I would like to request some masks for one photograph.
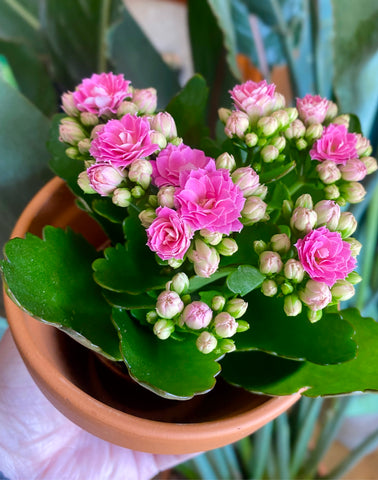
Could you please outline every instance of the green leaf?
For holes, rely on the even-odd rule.
[[[99,198],[96,194],[91,204],[92,208],[98,214],[113,223],[122,223],[127,216],[128,212],[126,208],[119,207],[113,203],[110,197],[103,197]]]
[[[250,292],[261,285],[265,277],[258,269],[250,265],[241,265],[228,276],[226,282],[229,289],[234,293],[239,294],[243,296]]]
[[[181,92],[180,92],[171,100],[166,109],[174,118],[177,126],[178,135],[183,138],[185,143],[194,147],[199,147],[202,138],[208,135],[208,128],[206,125],[206,111],[208,95],[208,89],[205,80],[199,75],[194,75],[187,83]]]
[[[271,199],[269,202],[269,209],[279,210],[280,211],[282,207],[282,204],[284,200],[291,200],[291,196],[287,186],[282,182],[278,182],[274,185],[273,194]]]
[[[356,332],[355,339],[358,345],[358,354],[356,358],[348,362],[336,365],[318,365],[308,362],[298,362],[266,354],[262,352],[235,352],[227,355],[222,362],[222,375],[229,382],[243,387],[249,390],[274,395],[285,395],[294,393],[305,387],[304,395],[314,397],[321,395],[337,395],[355,392],[378,391],[378,378],[376,368],[378,361],[378,323],[371,318],[363,318],[355,308],[340,312],[343,318],[352,324]]]
[[[93,281],[91,265],[98,253],[82,236],[69,229],[65,231],[47,225],[43,232],[43,240],[29,233],[25,239],[16,238],[8,242],[5,247],[5,260],[1,262],[2,271],[7,290],[12,299],[26,311],[35,317],[53,325],[66,332],[85,346],[101,353],[109,358],[119,360],[120,356],[117,335],[111,321],[111,308],[103,298],[99,286]]]
[[[356,355],[356,344],[352,339],[354,332],[353,327],[337,313],[324,313],[322,319],[315,323],[311,323],[304,312],[295,317],[289,317],[284,313],[282,298],[271,298],[263,296],[259,290],[248,295],[245,299],[250,305],[242,319],[250,323],[251,328],[247,331],[236,335],[234,339],[238,350],[258,349],[270,353],[295,359],[306,360],[321,364],[333,364],[351,360]]]
[[[129,294],[125,292],[116,292],[108,290],[103,292],[104,297],[108,303],[114,307],[128,310],[141,309],[155,309],[156,301],[149,295],[144,293],[136,295]]]
[[[275,167],[260,174],[260,182],[263,183],[269,183],[273,181],[276,181],[290,173],[295,167],[296,165],[295,161],[291,161],[277,167]]]
[[[190,279],[188,291],[190,293],[194,292],[202,288],[207,285],[212,283],[228,275],[234,271],[234,267],[228,267],[226,268],[220,268],[213,274],[209,277],[205,278],[206,277],[200,277],[196,275],[192,276]]]
[[[183,341],[176,341],[169,338],[165,340],[158,339],[148,327],[144,327],[130,318],[126,311],[118,309],[113,309],[113,320],[118,329],[118,333],[121,341],[121,351],[130,374],[136,381],[146,388],[166,398],[179,399],[188,399],[199,393],[204,393],[212,389],[215,384],[215,376],[220,372],[220,367],[216,360],[216,355],[211,353],[206,355],[199,352],[195,344],[196,337],[188,334]]]
[[[132,294],[138,294],[150,289],[158,288],[162,288],[169,279],[169,277],[161,273],[162,268],[157,265],[154,255],[146,246],[147,239],[144,227],[140,223],[138,218],[135,214],[129,216],[124,223],[125,234],[127,241],[125,245],[117,244],[115,248],[107,248],[104,253],[105,257],[95,261],[93,265],[95,281],[104,288],[118,292],[126,292]]]
[[[177,75],[163,60],[152,44],[128,11],[124,10],[121,22],[112,28],[109,34],[109,48],[112,62],[115,68],[116,72],[125,74],[128,79],[132,81],[135,88],[142,88],[153,87],[157,89],[158,93],[158,105],[161,107],[165,106],[174,94],[180,90],[180,86],[178,82]]]

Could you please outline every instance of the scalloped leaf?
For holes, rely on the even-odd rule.
[[[10,240],[4,248],[5,259],[1,263],[2,272],[7,291],[11,298],[29,314],[64,331],[86,346],[114,360],[120,360],[119,344],[116,332],[111,321],[111,308],[102,296],[100,287],[93,281],[91,265],[98,253],[82,236],[69,229],[65,230],[48,226],[43,231],[43,239],[28,233],[25,239],[17,238]]]
[[[251,327],[248,331],[238,334],[234,338],[238,350],[260,350],[277,355],[299,360],[306,360],[320,364],[334,364],[343,362],[353,359],[356,354],[356,345],[352,338],[354,334],[354,328],[338,313],[324,313],[322,319],[315,323],[311,323],[304,312],[295,317],[288,317],[284,312],[282,298],[269,298],[264,296],[259,292],[253,292],[244,298],[250,305],[242,319],[249,322]]]
[[[177,341],[169,338],[165,340],[158,339],[148,327],[144,327],[131,319],[125,310],[113,309],[113,320],[118,329],[121,345],[121,351],[130,374],[139,384],[157,394],[167,398],[178,399],[188,399],[197,394],[204,393],[212,389],[215,384],[215,376],[220,372],[220,366],[217,362],[217,356],[211,353],[206,355],[201,353],[196,347],[195,342],[196,337],[192,335],[186,335],[183,340]]]
[[[106,292],[104,289],[103,293],[104,297],[110,305],[116,308],[120,308],[128,310],[141,309],[154,309],[156,305],[156,301],[149,295],[144,293],[137,295],[130,294],[125,292],[116,292],[108,290]]]
[[[358,355],[351,361],[336,365],[318,365],[308,362],[300,362],[274,356],[261,352],[252,351],[246,352],[234,352],[227,355],[222,361],[222,375],[228,382],[254,392],[276,395],[287,395],[306,389],[302,394],[308,396],[315,397],[321,395],[337,395],[355,392],[378,391],[378,377],[377,373],[378,355],[378,323],[371,318],[362,318],[357,309],[348,309],[340,313],[344,319],[352,324],[356,332],[355,338],[358,345]]]
[[[265,275],[261,274],[258,269],[250,265],[241,265],[228,276],[226,280],[227,287],[234,293],[239,294],[243,296],[260,286],[265,278]]]

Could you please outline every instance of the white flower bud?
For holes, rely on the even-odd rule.
[[[279,127],[279,123],[277,119],[273,116],[264,116],[266,117],[262,117],[258,120],[257,125],[258,135],[261,136],[268,137],[272,135],[277,131]]]
[[[216,162],[216,168],[219,169],[224,168],[222,169],[227,169],[231,171],[235,168],[236,164],[234,157],[230,154],[226,152],[223,153],[217,157]]]
[[[293,259],[289,259],[285,264],[284,269],[284,274],[287,279],[291,280],[296,283],[298,283],[302,282],[305,273],[302,264],[297,260]]]
[[[96,193],[96,192],[92,187],[90,184],[90,181],[86,170],[79,174],[77,182],[79,186],[83,191],[84,193],[91,194]]]
[[[212,310],[218,312],[218,311],[222,311],[225,305],[226,301],[225,297],[218,295],[217,295],[212,298],[212,302],[211,306]]]
[[[260,153],[262,160],[266,163],[270,163],[277,159],[279,155],[279,152],[278,148],[270,144],[263,147]]]
[[[245,313],[248,307],[248,303],[243,300],[242,298],[234,298],[232,299],[231,299],[226,303],[225,310],[227,312],[235,318],[237,319],[242,317]]]
[[[351,238],[346,238],[344,241],[350,244],[351,254],[353,257],[357,257],[361,251],[362,245],[357,239],[350,237]]]
[[[173,332],[175,328],[174,324],[171,320],[163,319],[159,319],[154,325],[153,330],[154,334],[161,340],[164,340],[170,337],[170,336]]]
[[[114,190],[112,198],[112,202],[116,205],[122,207],[127,207],[130,205],[132,198],[130,190],[126,188],[118,188]]]
[[[175,122],[172,116],[167,112],[158,112],[152,119],[150,123],[152,129],[163,134],[168,141],[176,137],[177,137],[177,130]]]
[[[157,195],[157,200],[159,205],[163,207],[173,208],[174,206],[174,199],[175,187],[171,185],[167,185],[167,186],[160,187],[160,188]]]
[[[150,139],[152,144],[157,144],[159,147],[159,149],[164,149],[167,145],[167,140],[165,136],[161,133],[156,131],[152,131],[150,134]]]
[[[289,251],[291,244],[289,237],[284,233],[280,234],[276,234],[271,237],[271,244],[272,250],[282,254],[286,253]]]
[[[290,294],[285,297],[284,302],[284,310],[287,316],[296,316],[301,313],[302,309],[302,303],[299,298],[296,294]]]
[[[74,117],[79,115],[79,111],[76,106],[73,96],[73,92],[65,92],[62,96],[61,101],[62,99],[62,107],[65,113],[70,116]]]
[[[366,194],[366,191],[362,184],[359,183],[355,181],[351,182],[349,182],[344,184],[340,186],[340,191],[346,201],[350,203],[357,203],[361,202]]]
[[[258,222],[264,218],[266,212],[267,204],[262,200],[258,197],[254,196],[251,196],[247,198],[243,208],[241,212],[242,218],[242,223],[245,225],[251,225]]]
[[[264,274],[274,274],[278,273],[282,270],[283,264],[280,256],[277,252],[269,251],[265,251],[260,254],[259,260],[260,268],[260,272]]]
[[[311,195],[307,194],[304,194],[299,197],[298,198],[295,203],[295,207],[303,207],[307,209],[313,209],[313,203]]]
[[[132,101],[138,108],[138,112],[144,114],[149,114],[153,113],[156,109],[157,105],[157,93],[155,88],[147,88],[145,89],[135,89],[133,93]]]
[[[252,131],[252,133],[248,133],[245,135],[244,140],[247,146],[251,148],[258,144],[258,137],[255,132],[254,134]]]
[[[324,309],[332,300],[331,292],[329,288],[325,283],[312,280],[308,280],[304,289],[299,292],[300,299],[310,308],[310,310],[316,311]]]
[[[225,132],[228,137],[231,138],[234,136],[241,138],[243,138],[244,134],[249,127],[250,124],[248,115],[246,113],[239,111],[233,111],[227,120],[225,128]]]
[[[221,242],[217,245],[217,250],[220,255],[227,256],[231,256],[238,250],[238,246],[236,241],[234,239],[230,238],[223,238]]]
[[[374,157],[368,156],[364,157],[363,157],[360,159],[364,164],[366,168],[366,171],[368,175],[376,171],[378,168],[377,160]]]
[[[346,280],[338,280],[331,288],[332,298],[337,302],[344,301],[348,300],[354,296],[355,292],[354,286],[348,281]]]
[[[337,229],[340,218],[341,211],[339,206],[334,201],[330,200],[322,200],[315,205],[314,209],[317,214],[317,220],[316,227],[325,226],[331,231],[335,231]]]
[[[189,286],[189,279],[187,275],[183,272],[179,272],[173,277],[171,282],[170,289],[174,291],[180,295],[184,293],[188,290]]]
[[[214,319],[214,328],[217,335],[223,338],[230,338],[236,333],[238,325],[234,317],[227,312],[218,313]]]
[[[203,237],[206,242],[207,243],[213,246],[217,245],[221,242],[223,238],[223,234],[219,232],[210,232],[209,230],[205,229],[201,229],[199,233]]]
[[[278,290],[276,282],[274,280],[266,279],[262,282],[261,289],[262,292],[265,296],[272,297],[276,295]]]
[[[149,208],[144,210],[140,212],[138,216],[140,221],[141,221],[142,226],[147,229],[152,223],[156,217],[156,214],[154,209]]]
[[[196,341],[196,345],[198,349],[201,353],[207,354],[211,352],[215,349],[217,345],[217,341],[215,337],[210,333],[206,331],[203,331],[198,337]]]
[[[233,112],[229,109],[225,108],[221,108],[219,109],[218,110],[218,114],[219,118],[222,123],[226,124],[227,120],[231,114]]]
[[[290,224],[291,228],[294,228],[297,232],[306,234],[310,232],[315,227],[317,219],[317,215],[315,211],[307,208],[301,207],[297,207],[293,212],[292,216],[290,220]]]
[[[166,291],[161,292],[157,299],[156,306],[156,310],[158,315],[163,318],[167,319],[171,319],[174,317],[184,309],[184,304],[181,299],[178,293],[172,291],[168,291],[164,290]]]
[[[120,118],[127,114],[135,115],[138,111],[138,108],[136,104],[130,101],[122,101],[117,110],[117,117]]]
[[[93,113],[87,112],[81,112],[80,115],[80,120],[81,122],[84,126],[93,127],[99,124],[99,119],[97,115]]]

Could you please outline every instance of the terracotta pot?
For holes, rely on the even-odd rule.
[[[132,381],[127,381],[115,370],[100,362],[94,353],[86,349],[55,328],[40,322],[27,315],[5,295],[5,303],[8,320],[14,339],[28,369],[38,386],[45,395],[64,415],[84,429],[110,442],[129,448],[145,452],[173,454],[188,453],[212,449],[236,441],[260,428],[286,410],[298,400],[299,396],[273,397],[252,394],[242,389],[233,387],[218,379],[216,387],[206,395],[200,395],[186,401],[167,400],[157,396]],[[69,225],[75,230],[80,232],[97,245],[101,245],[106,237],[95,222],[75,206],[74,199],[62,180],[55,178],[46,185],[33,199],[25,209],[14,229],[12,236],[23,237],[27,230],[40,236],[43,226],[47,224],[62,227]]]

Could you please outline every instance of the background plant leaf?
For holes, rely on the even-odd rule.
[[[229,274],[226,280],[227,287],[234,293],[239,294],[243,296],[247,294],[262,284],[262,283],[265,278],[258,269],[250,265],[239,265],[233,272]]]
[[[125,310],[113,309],[113,320],[118,329],[121,345],[121,351],[130,374],[138,383],[156,393],[165,397],[187,399],[199,393],[203,393],[213,388],[215,384],[215,376],[221,371],[214,354],[201,354],[195,344],[196,336],[190,335],[186,336],[184,340],[178,341],[172,339],[160,340],[147,328],[132,320]]]
[[[103,293],[104,298],[108,301],[109,304],[116,308],[120,308],[128,310],[143,309],[154,309],[157,301],[147,294],[146,293],[136,294],[133,295],[125,292],[116,292],[109,290],[104,290]]]
[[[100,287],[93,281],[91,264],[98,254],[94,248],[80,235],[69,229],[65,231],[47,225],[43,232],[43,239],[28,233],[25,239],[16,238],[8,242],[5,248],[5,259],[1,263],[2,271],[7,290],[14,301],[30,314],[61,329],[86,346],[112,359],[120,360],[119,346],[116,332],[111,321],[111,308],[102,297]]]

